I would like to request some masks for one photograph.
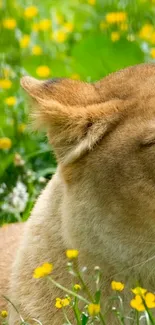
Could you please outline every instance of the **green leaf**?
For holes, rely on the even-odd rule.
[[[101,295],[101,291],[99,289],[95,294],[95,302],[97,305],[100,301]]]
[[[82,325],[86,325],[88,323],[89,317],[87,314],[83,313],[82,314]]]

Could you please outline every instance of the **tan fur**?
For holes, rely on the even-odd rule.
[[[65,248],[75,248],[80,251],[79,264],[88,266],[90,274],[95,265],[99,265],[104,272],[103,294],[108,296],[108,289],[112,278],[124,281],[130,286],[136,284],[135,279],[139,281],[149,289],[154,289],[155,250],[154,246],[155,230],[155,65],[148,64],[131,67],[113,74],[94,84],[90,84],[64,79],[41,82],[29,77],[22,78],[22,86],[33,97],[35,109],[32,113],[38,127],[44,126],[47,130],[49,140],[55,151],[58,163],[57,172],[39,198],[27,224],[13,268],[10,293],[10,298],[18,307],[24,317],[29,318],[35,317],[41,320],[44,325],[62,325],[62,314],[54,308],[55,297],[64,295],[45,280],[36,280],[32,278],[33,269],[46,261],[53,262],[55,267],[53,277],[69,288],[71,280],[65,269]],[[9,325],[19,324],[18,317],[12,308],[10,314]]]

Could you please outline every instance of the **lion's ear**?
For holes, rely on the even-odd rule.
[[[119,112],[118,108],[120,105],[120,100],[115,100],[103,103],[93,103],[92,97],[93,87],[90,93],[90,88],[91,84],[89,84],[78,82],[77,84],[69,80],[70,79],[63,80],[63,86],[59,80],[57,84],[50,82],[50,91],[47,82],[39,81],[30,77],[25,77],[21,82],[24,89],[28,92],[31,97],[35,99],[32,115],[37,127],[37,128],[44,127],[47,129],[49,140],[55,151],[58,161],[66,165],[75,161],[91,150],[99,141],[119,120]],[[84,100],[82,101],[82,96],[84,96]],[[71,94],[71,87],[72,89],[72,97]],[[94,97],[96,96],[94,92]]]

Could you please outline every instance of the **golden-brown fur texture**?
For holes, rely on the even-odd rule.
[[[40,196],[27,223],[13,268],[11,281],[10,298],[19,309],[23,317],[28,319],[34,317],[40,319],[44,325],[62,325],[62,313],[54,307],[55,297],[64,295],[59,290],[52,286],[45,280],[36,280],[32,278],[34,268],[46,261],[52,262],[54,266],[53,277],[61,283],[68,287],[71,283],[71,279],[65,270],[65,249],[70,248],[79,249],[79,264],[87,266],[90,274],[95,265],[99,265],[104,272],[103,289],[104,295],[108,295],[108,287],[112,278],[134,285],[137,280],[150,289],[154,289],[155,250],[154,246],[155,230],[155,65],[150,64],[131,67],[115,73],[98,82],[91,84],[65,79],[57,79],[46,81],[38,81],[30,77],[22,78],[22,86],[33,99],[33,110],[32,114],[37,127],[46,127],[48,137],[57,157],[58,167],[57,172]],[[20,324],[16,312],[11,309],[9,321],[9,325]]]

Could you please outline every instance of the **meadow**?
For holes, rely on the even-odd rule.
[[[128,66],[145,62],[154,62],[155,58],[155,0],[70,0],[46,0],[42,2],[35,0],[0,0],[0,225],[4,226],[8,223],[27,220],[37,196],[55,171],[56,167],[56,160],[44,134],[32,132],[30,124],[28,99],[20,86],[20,78],[24,75],[30,75],[39,79],[49,79],[57,77],[63,77],[92,82],[102,78],[108,74]],[[132,310],[131,324],[140,324],[145,315],[145,324],[155,324],[150,309],[155,307],[155,296],[144,289],[137,287],[130,303]],[[88,311],[80,316],[77,304],[73,304],[77,324],[106,324],[100,309],[100,293],[98,288],[92,301],[85,301]],[[120,292],[124,290],[124,284],[116,282],[111,285],[118,303],[113,309],[119,324],[127,324],[122,310],[123,306]],[[40,266],[40,273],[35,273],[36,277],[50,276],[51,266]],[[56,308],[60,309],[69,305],[70,301],[66,296],[64,300],[59,298],[56,303]],[[79,294],[80,286],[75,284],[70,294],[75,299],[81,299]],[[4,310],[1,314],[3,324],[7,324],[7,314]],[[96,281],[99,281],[100,270],[95,270]],[[70,324],[66,317],[66,324]],[[25,322],[21,320],[21,324],[26,324]],[[139,314],[144,311],[144,315]]]

